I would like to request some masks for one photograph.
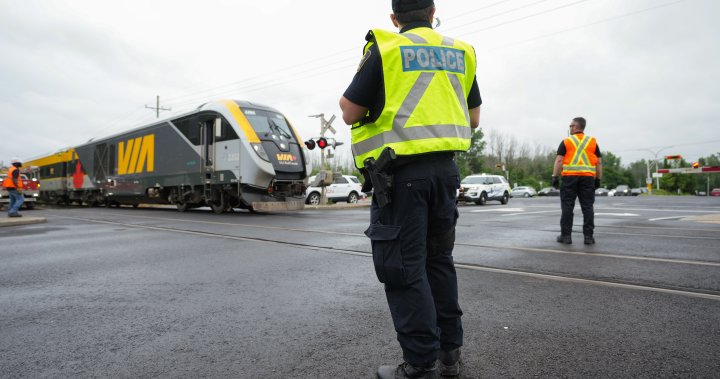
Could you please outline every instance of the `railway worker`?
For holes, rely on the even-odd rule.
[[[2,183],[3,188],[9,192],[9,200],[8,217],[23,217],[18,212],[24,202],[24,198],[22,193],[23,185],[20,174],[20,168],[22,164],[19,158],[11,158],[11,166],[5,178]]]
[[[352,147],[356,165],[364,170],[366,177],[371,176],[371,161],[381,162],[389,147],[396,154],[391,168],[382,172],[383,181],[372,181],[374,188],[370,225],[366,232],[371,241],[376,274],[385,287],[386,297],[404,360],[401,365],[381,366],[377,374],[379,378],[433,378],[458,375],[460,367],[460,348],[463,344],[462,312],[459,304],[457,279],[452,256],[457,218],[456,191],[459,186],[459,172],[454,160],[454,151],[468,151],[472,130],[479,125],[481,99],[475,75],[476,59],[473,47],[467,43],[441,35],[433,30],[435,7],[433,0],[393,0],[391,20],[401,33],[372,29],[367,35],[364,56],[351,84],[340,101],[344,121],[352,126]],[[386,205],[379,199],[384,192],[390,203]],[[380,191],[391,186],[391,191]]]
[[[594,227],[594,212],[593,207],[595,199],[595,190],[599,188],[602,175],[601,153],[595,138],[585,135],[586,120],[581,117],[573,118],[570,128],[570,136],[562,141],[558,149],[553,171],[552,186],[557,189],[560,184],[559,176],[560,172],[562,176],[562,184],[560,188],[561,206],[562,211],[560,223],[561,233],[557,238],[557,242],[568,244],[572,243],[573,210],[576,198],[579,200],[584,219],[583,224],[584,243],[588,245],[596,243],[593,235]]]

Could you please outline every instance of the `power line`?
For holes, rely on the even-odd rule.
[[[450,27],[446,30],[455,30],[466,26],[475,24],[481,21],[485,21],[494,18],[521,10],[549,1],[550,0],[540,0],[535,2],[518,7],[508,10],[483,18],[478,19],[472,22],[467,23]]]
[[[560,34],[585,28],[618,20],[624,18],[651,11],[666,7],[687,1],[688,0],[681,0],[642,9],[640,10],[603,19],[594,22],[573,27],[542,35],[528,39],[519,41],[513,43],[502,45],[504,46],[488,49],[491,51],[501,50],[510,47],[525,43]]]
[[[549,13],[566,8],[570,7],[593,0],[580,0],[570,3],[566,4],[556,7],[522,17],[511,20],[490,26],[485,28],[479,29],[461,34],[461,36],[465,36],[475,34],[479,32],[485,31],[496,28],[528,19],[541,15]]]
[[[208,89],[183,95],[166,98],[166,101],[170,102],[191,97],[196,98],[198,97],[195,95],[211,93],[205,97],[212,95],[212,91],[223,89],[250,81],[257,80],[263,76],[256,75],[239,81],[222,85]],[[542,3],[549,0],[541,0],[528,4],[474,21],[473,22],[446,29],[451,30],[465,26],[490,20],[501,16],[510,13]],[[359,48],[353,48],[344,50],[317,60],[310,61],[291,66],[275,71],[274,73],[290,71],[310,64],[315,64],[317,61],[343,54],[353,51],[360,50]],[[496,6],[512,0],[503,0],[488,5],[465,12],[461,15],[449,18],[452,19],[460,17]],[[552,9],[548,11],[542,12],[536,15],[547,13],[552,11],[577,4],[573,3]],[[326,67],[341,63],[350,59],[358,59],[357,58],[347,58],[340,61],[321,66]],[[296,74],[315,70],[321,67],[313,67],[313,68],[295,73]],[[233,89],[238,91],[242,90],[245,86]],[[260,83],[247,84],[247,86],[253,86]],[[583,0],[576,3],[579,3],[592,0]]]

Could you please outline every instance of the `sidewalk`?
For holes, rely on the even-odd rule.
[[[16,218],[11,218],[4,215],[0,215],[0,227],[15,226],[27,225],[43,223],[47,222],[47,219],[43,217],[33,217],[27,216]]]

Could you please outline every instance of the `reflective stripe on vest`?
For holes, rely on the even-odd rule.
[[[574,148],[574,151],[568,163],[567,157],[563,163],[563,174],[593,176],[596,174],[596,168],[597,160],[591,160],[588,154],[588,148],[594,139],[591,137],[583,135],[581,140],[577,135],[571,135],[566,141],[570,142]],[[590,153],[595,157],[594,156],[594,152]]]
[[[401,34],[382,31],[372,31],[382,61],[385,81],[385,106],[375,123],[352,128],[352,149],[356,165],[362,168],[364,160],[371,157],[376,158],[385,146],[390,146],[400,155],[412,155],[440,151],[465,151],[469,148],[471,135],[470,120],[467,99],[475,74],[475,59],[472,47],[448,37],[444,37],[428,28],[420,28]],[[436,99],[437,107],[431,108],[424,106],[421,112],[415,112],[423,99],[427,101]],[[412,85],[406,81],[413,80]]]
[[[18,168],[14,166],[12,166],[7,173],[7,175],[5,179],[4,179],[2,183],[2,187],[7,188],[15,188],[19,190],[23,189],[22,179],[20,175],[18,175],[18,179],[17,180],[18,186],[16,187],[12,179],[14,172],[18,170]]]

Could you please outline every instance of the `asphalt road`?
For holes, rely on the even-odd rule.
[[[282,214],[215,214],[204,210],[182,213],[167,209],[114,209],[69,207],[25,212],[48,218],[47,224],[0,228],[0,377],[139,377],[338,378],[373,378],[377,365],[400,363],[401,358],[381,285],[374,276],[368,239],[362,234],[368,223],[368,209],[316,210]],[[461,205],[455,254],[458,267],[466,337],[463,353],[465,378],[718,377],[720,363],[720,198],[597,198],[596,245],[584,246],[579,227],[573,245],[557,245],[559,206],[558,198],[512,199],[509,204]]]

